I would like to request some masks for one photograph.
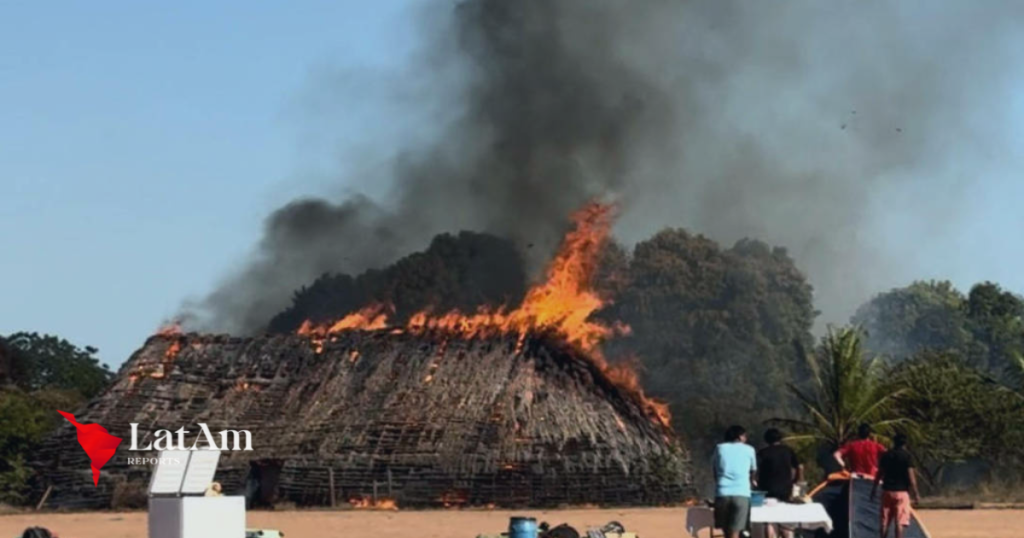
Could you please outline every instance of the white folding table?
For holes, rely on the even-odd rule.
[[[832,521],[823,506],[817,503],[798,504],[780,503],[770,506],[752,507],[751,512],[752,536],[765,536],[767,524],[780,524],[801,529],[817,529],[822,528],[830,533],[832,529]],[[696,507],[687,509],[686,524],[686,530],[692,537],[697,538],[703,529],[709,529],[709,536],[714,536],[714,514],[712,508],[700,507]]]

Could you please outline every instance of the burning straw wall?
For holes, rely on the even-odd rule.
[[[53,486],[49,506],[108,507],[114,492],[148,480],[149,468],[129,465],[126,458],[156,455],[129,451],[130,423],[139,423],[139,432],[185,427],[195,433],[201,421],[212,428],[252,430],[254,451],[225,453],[218,478],[230,494],[244,493],[252,462],[270,463],[278,483],[268,498],[307,506],[388,498],[402,506],[610,504],[660,504],[680,501],[690,493],[687,454],[665,427],[645,413],[637,396],[616,386],[590,361],[552,338],[528,337],[519,344],[514,336],[471,339],[454,339],[389,330],[343,332],[321,341],[298,335],[245,339],[222,336],[172,335],[152,337],[125,365],[113,385],[77,416],[80,421],[99,423],[125,441],[103,471],[97,489],[91,483],[88,462],[69,425],[62,427],[39,455],[40,489]]]

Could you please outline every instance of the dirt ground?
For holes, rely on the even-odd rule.
[[[344,511],[328,511],[248,512],[248,527],[281,529],[290,538],[344,537],[405,538],[473,538],[480,533],[496,533],[506,528],[509,516],[524,513],[497,510],[435,511],[375,511],[348,510]],[[118,513],[99,513],[49,514],[21,514],[0,516],[0,538],[16,537],[26,527],[32,525],[46,526],[64,538],[144,538],[147,532],[145,512]],[[642,538],[684,538],[685,509],[653,508],[649,509],[585,509],[542,511],[526,511],[533,517],[556,524],[566,522],[581,530],[589,526],[599,526],[611,520],[619,521]],[[934,538],[1021,538],[1024,534],[1024,511],[1002,510],[977,510],[955,511],[930,510],[921,512],[922,520]]]

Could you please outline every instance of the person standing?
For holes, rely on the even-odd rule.
[[[725,432],[725,442],[716,446],[713,461],[713,471],[716,484],[716,495],[714,509],[715,527],[723,530],[726,538],[739,538],[742,532],[749,531],[751,506],[750,497],[757,470],[757,460],[755,451],[747,442],[746,430],[740,426],[732,426]]]
[[[757,456],[758,475],[757,479],[758,487],[766,492],[767,496],[784,502],[792,498],[794,485],[803,480],[803,467],[793,449],[783,443],[781,433],[778,429],[772,428],[765,431],[764,440],[767,446],[758,451]]]
[[[902,538],[905,528],[910,525],[912,513],[912,502],[920,502],[915,471],[910,453],[906,450],[907,438],[905,434],[897,434],[894,439],[893,449],[882,455],[879,462],[879,467],[871,492],[871,500],[875,500],[878,484],[882,485],[883,493],[880,512],[881,520],[881,538],[886,538],[890,526],[894,527],[895,538]]]
[[[779,429],[771,428],[764,433],[764,440],[768,445],[757,452],[757,465],[758,469],[757,480],[758,487],[765,492],[767,496],[785,502],[792,498],[795,484],[803,480],[803,467],[792,448],[782,442],[783,437]],[[768,526],[769,536],[774,536],[776,529],[772,526]],[[783,530],[782,535],[787,536],[792,536],[792,532]]]
[[[861,475],[873,478],[878,470],[879,456],[886,451],[886,447],[872,439],[872,427],[867,424],[861,424],[858,429],[857,439],[847,443],[834,453],[834,457],[839,464],[855,475]]]

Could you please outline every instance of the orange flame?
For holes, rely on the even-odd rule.
[[[177,320],[172,320],[162,325],[157,331],[156,335],[165,337],[169,336],[173,336],[182,334],[182,330],[180,322]]]
[[[413,333],[425,330],[451,332],[467,338],[497,334],[518,334],[521,342],[529,332],[551,330],[586,352],[596,352],[599,342],[620,330],[589,320],[590,315],[605,304],[589,287],[597,265],[598,256],[609,234],[615,206],[591,202],[572,216],[575,226],[566,236],[558,252],[548,267],[545,281],[531,288],[518,308],[509,312],[504,308],[492,309],[483,306],[475,314],[467,315],[454,310],[439,316],[432,316],[429,310],[418,312],[409,319],[407,326]]]
[[[173,360],[178,354],[181,350],[182,346],[180,340],[174,340],[165,352],[164,359],[165,357],[165,362],[173,361]]]
[[[387,498],[379,498],[375,500],[367,497],[356,497],[354,498],[350,498],[348,502],[355,508],[360,509],[394,510],[398,510],[397,502],[393,499]]]
[[[332,324],[315,325],[309,320],[304,321],[296,332],[300,335],[321,336],[349,330],[376,330],[388,328],[387,320],[388,316],[386,312],[392,309],[381,304],[373,304],[346,316],[340,320]]]

